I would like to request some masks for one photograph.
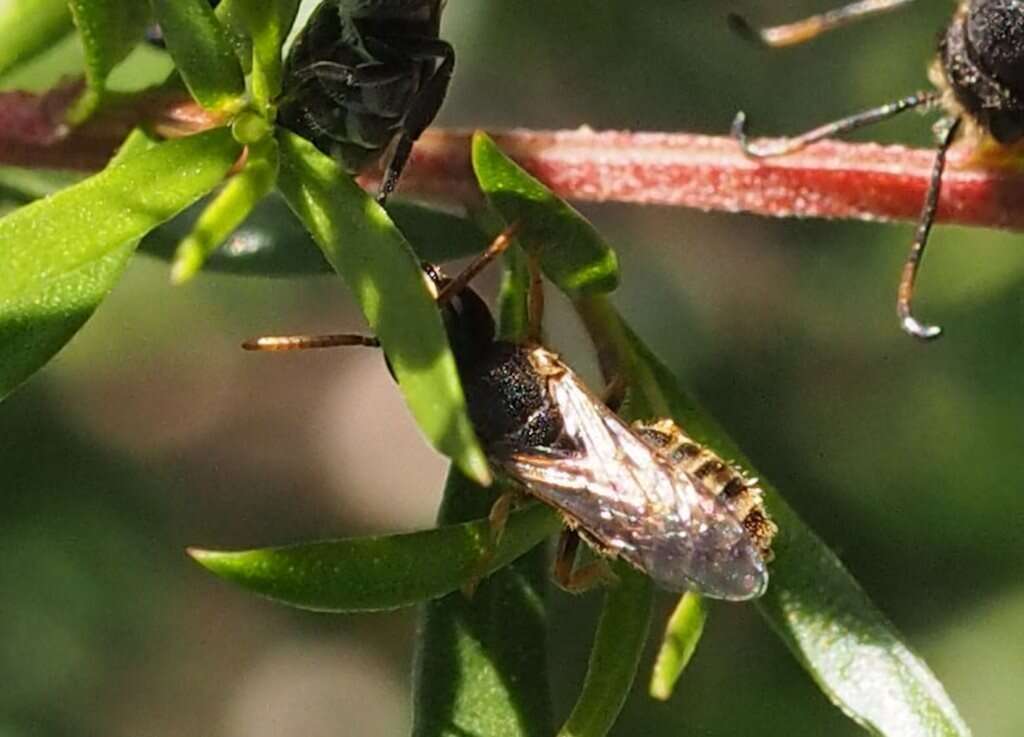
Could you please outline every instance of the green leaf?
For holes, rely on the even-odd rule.
[[[249,146],[246,163],[242,170],[231,178],[204,211],[194,228],[178,247],[171,273],[172,282],[180,284],[190,279],[201,269],[209,254],[219,247],[244,220],[259,200],[263,198],[274,186],[278,165],[278,153],[276,141],[270,139],[259,144]]]
[[[707,615],[707,607],[702,597],[692,592],[688,592],[680,598],[676,608],[667,625],[662,645],[658,654],[652,676],[649,691],[652,697],[661,700],[666,700],[670,698],[678,680],[694,653],[702,635]]]
[[[413,737],[464,737],[471,734],[492,737],[548,737],[554,732],[548,683],[546,651],[547,619],[545,592],[548,563],[543,546],[538,547],[512,564],[498,571],[480,584],[470,600],[458,592],[426,604],[421,616],[414,670],[414,698]],[[454,471],[449,477],[438,521],[447,524],[487,514],[495,498],[494,493],[473,484]],[[559,517],[541,504],[544,510],[550,536],[562,527]]]
[[[434,263],[441,263],[481,253],[490,243],[490,237],[470,219],[414,203],[395,200],[387,203],[388,214],[412,245],[419,258]]]
[[[425,285],[422,270],[408,243],[380,206],[331,160],[306,141],[283,130],[279,138],[281,153],[279,188],[339,274],[343,276],[353,292],[373,332],[379,338],[412,413],[428,439],[473,479],[488,484],[491,474],[468,417],[456,367],[437,308]]]
[[[515,342],[522,340],[527,335],[529,327],[529,296],[530,276],[525,253],[514,243],[505,253],[502,280],[499,292],[498,309],[500,330],[498,335],[501,339]]]
[[[218,20],[207,0],[150,0],[153,13],[161,28],[167,48],[193,98],[205,108],[217,111],[235,112],[244,103],[245,80],[228,33]]]
[[[4,396],[46,363],[77,331],[116,282],[138,238],[191,203],[218,184],[239,155],[239,148],[226,129],[220,129],[154,146],[145,152],[125,155],[98,174],[49,197],[24,206],[0,220],[0,243],[4,243],[4,268],[0,270],[0,397]]]
[[[228,235],[221,247],[211,253],[204,265],[204,271],[252,276],[285,277],[333,273],[332,269],[305,229],[278,193],[273,192],[258,203],[243,223]],[[213,198],[207,198],[193,206],[177,217],[152,231],[145,237],[139,247],[140,252],[169,261],[173,259],[178,246],[193,230],[199,218]]]
[[[738,460],[747,472],[758,477],[766,495],[766,508],[780,528],[774,544],[775,556],[767,593],[756,602],[759,610],[832,702],[857,723],[875,734],[891,737],[966,737],[970,732],[937,679],[912,651],[831,550],[804,523],[705,411],[681,390],[672,374],[633,334],[604,298],[582,300],[577,304],[600,349],[619,355],[631,386],[642,395],[655,414],[674,418],[694,439],[714,449],[721,456]]]
[[[490,203],[508,223],[519,223],[517,238],[526,250],[538,257],[544,273],[557,285],[572,296],[603,293],[614,290],[618,283],[618,266],[615,254],[592,225],[577,211],[554,194],[505,155],[485,133],[478,132],[473,136],[472,149],[473,167],[480,186]]]
[[[281,48],[295,19],[300,0],[232,0],[232,15],[241,21],[253,42],[252,83],[252,93],[257,106],[264,113],[269,114],[274,101],[281,92]]]
[[[189,551],[193,558],[216,575],[276,601],[304,609],[336,613],[392,610],[442,596],[456,590],[470,580],[487,548],[490,524],[486,519],[413,533],[317,542],[238,552],[228,552],[194,549]],[[556,515],[542,505],[534,505],[512,514],[505,535],[487,569],[488,574],[510,563],[557,530],[560,524]]]
[[[72,31],[74,27],[67,0],[7,0],[0,11],[0,38],[4,39],[0,47],[0,75],[4,75],[15,67],[28,61],[49,48]]]
[[[308,233],[277,192],[261,199],[242,224],[229,234],[222,246],[211,253],[204,265],[204,271],[252,276],[279,277],[333,273],[332,268]],[[469,220],[415,203],[391,201],[386,209],[394,222],[410,241],[419,259],[438,263],[479,253],[488,243],[487,237]],[[206,204],[205,200],[148,234],[139,246],[140,251],[168,261],[172,259],[178,245],[193,229]],[[0,187],[6,182],[0,177]]]
[[[75,105],[68,117],[76,124],[91,115],[102,102],[106,91],[106,82],[110,73],[132,50],[143,37],[151,17],[148,4],[139,0],[128,2],[121,0],[68,0],[69,5],[81,38],[85,54],[85,70],[88,89]]]
[[[605,593],[605,601],[591,653],[587,674],[581,694],[566,723],[558,733],[558,737],[603,737],[611,730],[629,694],[648,635],[653,607],[653,589],[650,579],[622,561],[614,563],[614,570],[620,581]]]

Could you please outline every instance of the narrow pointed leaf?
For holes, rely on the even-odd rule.
[[[780,528],[774,547],[776,558],[770,569],[771,579],[766,593],[757,602],[758,609],[827,696],[845,714],[872,733],[889,737],[967,737],[971,733],[935,676],[905,642],[831,550],[802,521],[767,480],[759,474],[709,414],[683,392],[672,375],[634,335],[603,298],[580,301],[581,312],[594,333],[607,337],[611,344],[602,346],[623,358],[623,367],[634,387],[657,413],[670,415],[697,441],[706,444],[724,457],[736,459],[747,472],[758,477],[766,495],[766,507]]]
[[[487,483],[491,474],[466,412],[465,400],[438,310],[425,286],[422,270],[410,246],[383,209],[331,160],[303,139],[283,131],[279,139],[281,155],[279,187],[294,212],[299,216],[330,262],[351,288],[374,334],[378,336],[408,404],[422,431],[435,447],[450,458],[473,479]]]
[[[187,237],[179,245],[172,268],[171,278],[174,283],[182,283],[193,277],[202,267],[209,255],[221,245],[240,225],[255,206],[274,186],[278,163],[277,143],[271,139],[249,147],[246,163],[240,172],[231,177],[206,208]]]
[[[245,93],[244,75],[227,31],[221,24],[207,0],[149,0],[156,20],[160,25],[166,45],[182,78],[195,100],[205,108],[217,111],[232,111],[241,106]]]
[[[265,112],[269,111],[274,101],[281,91],[281,48],[298,12],[299,0],[232,0],[231,14],[240,20],[252,41],[253,49],[252,76],[252,90],[254,99],[258,107]]]
[[[486,133],[478,132],[473,137],[472,150],[473,168],[480,186],[490,203],[508,223],[519,223],[518,239],[526,250],[538,256],[544,273],[562,289],[571,295],[604,293],[614,290],[618,283],[618,267],[615,253],[581,214],[553,193],[504,154]]]
[[[0,11],[0,38],[4,39],[0,47],[0,75],[4,75],[17,66],[30,60],[70,33],[74,27],[67,0],[7,0]]]
[[[547,579],[549,564],[544,546],[539,546],[509,566],[497,572],[478,587],[472,599],[453,594],[425,605],[421,614],[414,670],[413,737],[462,737],[466,734],[485,734],[491,737],[549,737],[554,728],[547,670]],[[500,491],[478,487],[461,475],[452,471],[446,485],[438,518],[440,524],[459,522],[488,514]],[[524,269],[508,268],[500,292],[501,316],[499,332],[506,340],[522,340],[526,322],[516,319],[506,322],[507,315],[526,305],[528,282]],[[518,254],[515,247],[508,254]]]
[[[237,158],[240,149],[227,130],[221,129],[158,145],[117,161],[97,175],[19,209],[0,220],[0,243],[4,243],[4,266],[0,274],[0,395],[5,396],[44,364],[73,336],[116,282],[138,239],[216,186]]]
[[[514,245],[504,253],[504,266],[498,304],[500,335],[502,339],[512,341],[521,340],[528,333],[529,317],[529,301],[528,297],[530,278],[525,255],[520,248]]]
[[[89,116],[102,101],[106,90],[106,82],[110,73],[132,50],[143,37],[151,16],[149,5],[139,0],[128,2],[121,0],[69,0],[69,5],[79,32],[85,54],[85,69],[88,88],[69,115],[72,120],[78,122]]]
[[[230,233],[222,246],[209,255],[203,270],[214,272],[271,277],[284,277],[333,273],[332,268],[306,230],[278,193],[272,193],[260,201],[242,224]],[[407,238],[420,259],[440,263],[478,253],[487,246],[487,238],[472,222],[461,217],[412,203],[396,201],[388,204],[389,215]],[[140,245],[140,251],[165,260],[171,260],[179,243],[191,232],[206,203],[200,203],[178,217],[149,233]]]
[[[413,737],[463,737],[470,734],[491,737],[549,737],[553,732],[552,711],[547,676],[546,640],[547,624],[545,593],[548,564],[543,546],[539,546],[512,564],[498,571],[478,586],[471,599],[458,592],[426,604],[421,615],[414,671],[414,694]],[[473,484],[455,471],[449,477],[438,519],[442,525],[487,514],[496,494]],[[555,523],[546,530],[550,536],[562,527],[560,518],[545,507],[545,511]]]
[[[216,575],[276,601],[303,609],[336,613],[392,610],[442,596],[458,589],[471,578],[486,548],[489,525],[487,519],[413,533],[317,542],[238,552],[190,550],[192,557]],[[512,514],[506,534],[487,569],[489,573],[515,560],[559,528],[557,516],[539,504]]]
[[[623,562],[613,565],[620,582],[607,590],[582,692],[565,724],[559,732],[557,737],[603,737],[608,734],[618,717],[631,689],[648,635],[653,607],[653,589],[650,579]]]
[[[681,597],[668,623],[656,661],[649,689],[652,697],[661,700],[666,700],[670,698],[678,680],[694,653],[702,635],[707,615],[707,606],[702,597],[695,593],[689,592]]]

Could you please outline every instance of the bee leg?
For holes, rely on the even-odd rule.
[[[602,402],[613,412],[617,413],[624,402],[627,388],[627,383],[625,379],[621,374],[616,374],[606,385],[602,394]]]
[[[897,311],[902,329],[911,336],[924,340],[930,340],[938,337],[942,332],[939,326],[920,323],[912,314],[911,305],[916,277],[928,238],[937,213],[947,152],[962,122],[961,117],[944,122],[944,128],[939,135],[939,143],[926,197],[910,251],[904,265],[899,285],[897,303]]]
[[[242,345],[243,349],[250,351],[263,351],[270,352],[313,349],[346,346],[380,347],[379,340],[375,337],[356,334],[329,334],[321,335],[263,336],[246,340]]]
[[[527,340],[538,343],[542,342],[542,323],[544,308],[544,294],[542,274],[537,257],[531,254],[527,258],[527,263],[530,279],[527,303]]]
[[[488,536],[484,550],[477,562],[474,571],[467,582],[462,586],[461,591],[466,598],[472,598],[481,581],[486,577],[488,570],[502,539],[512,507],[516,497],[515,492],[503,492],[493,504],[488,516],[489,524]]]
[[[575,567],[580,540],[579,533],[566,527],[560,535],[554,566],[554,577],[556,584],[566,592],[574,594],[583,593],[599,585],[613,585],[618,583],[618,579],[611,570],[607,561],[602,559],[595,560],[579,568]]]
[[[869,16],[894,10],[908,4],[914,0],[860,0],[830,11],[788,24],[760,29],[756,29],[741,15],[731,12],[727,17],[730,28],[737,34],[750,41],[776,48],[799,44],[811,40],[817,36]]]
[[[454,68],[455,58],[453,48],[446,42],[439,40],[424,40],[419,51],[413,51],[412,56],[440,58],[441,62],[416,96],[403,122],[403,128],[382,180],[377,198],[378,202],[383,205],[388,197],[394,190],[411,152],[414,143],[435,118],[446,96]]]
[[[941,99],[941,93],[934,90],[916,93],[893,102],[852,115],[817,127],[802,134],[785,138],[767,145],[756,145],[751,143],[747,130],[747,118],[744,111],[738,112],[732,124],[731,135],[737,142],[746,156],[756,159],[767,158],[792,154],[814,143],[830,137],[850,132],[894,117],[908,110],[937,104]]]
[[[359,88],[384,86],[401,80],[405,71],[390,64],[370,63],[352,66],[333,61],[317,61],[299,70],[295,76],[299,83],[304,85],[311,82],[332,83],[344,87]]]

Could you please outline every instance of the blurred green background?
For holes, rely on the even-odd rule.
[[[49,367],[0,407],[0,463],[6,471],[0,510],[0,736],[209,734],[217,737],[394,735],[406,732],[414,612],[342,618],[289,611],[212,579],[184,556],[184,546],[238,547],[431,525],[445,467],[419,439],[377,354],[359,351],[277,356],[243,355],[237,344],[252,334],[360,329],[360,320],[341,282],[331,276],[281,281],[205,275],[187,287],[171,289],[166,264],[142,255],[97,315]],[[774,483],[835,550],[940,677],[977,735],[1016,737],[1024,732],[1023,544],[1024,256],[1016,234],[938,227],[922,272],[917,311],[947,328],[946,338],[925,347],[899,333],[894,314],[895,281],[912,232],[909,225],[780,221],[667,209],[608,206],[584,208],[619,251],[624,279],[616,301],[641,333],[697,393]],[[449,0],[443,30],[458,52],[458,69],[440,124],[725,132],[737,108],[748,110],[756,133],[790,133],[926,86],[925,69],[952,3],[926,2],[800,48],[766,53],[729,35],[723,15],[737,9],[757,20],[781,21],[830,7],[828,2],[649,0],[644,3],[529,0]],[[615,735],[855,735],[861,732],[831,707],[749,606],[715,605],[704,641],[671,702],[659,704],[645,696],[648,660]],[[551,593],[552,667],[559,715],[567,711],[579,689],[600,596]],[[554,294],[547,318],[552,342],[588,371],[593,365],[575,322]],[[4,87],[43,86],[77,67],[74,42],[5,80]],[[876,140],[930,144],[930,121],[913,115],[864,134]],[[119,72],[124,87],[161,77],[167,60],[146,50]],[[663,596],[655,625],[660,628],[674,600]]]

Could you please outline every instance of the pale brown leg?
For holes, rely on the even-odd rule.
[[[313,349],[348,346],[380,347],[379,340],[375,337],[356,334],[328,334],[320,335],[263,336],[246,340],[242,345],[243,349],[250,351],[264,351],[269,352]]]
[[[810,41],[820,35],[870,16],[895,10],[914,1],[912,0],[860,0],[827,12],[787,24],[759,29],[755,28],[741,15],[734,13],[729,13],[728,22],[734,31],[745,38],[772,47],[785,47]]]
[[[488,265],[505,251],[511,244],[519,227],[519,223],[513,223],[504,229],[492,242],[485,251],[480,254],[445,286],[438,295],[436,300],[439,306],[446,304],[450,299],[458,294]]]
[[[470,578],[462,587],[462,592],[467,598],[471,598],[482,580],[486,577],[488,570],[503,536],[516,494],[510,491],[501,494],[492,506],[488,516],[489,524],[488,538],[485,549],[481,555]]]
[[[566,527],[560,537],[554,565],[554,578],[557,585],[568,593],[577,594],[583,593],[599,585],[616,585],[618,580],[606,560],[598,559],[578,568],[575,566],[580,540],[578,533]]]
[[[607,383],[602,394],[602,402],[613,412],[618,412],[624,401],[627,388],[627,382],[621,374],[617,374]]]

